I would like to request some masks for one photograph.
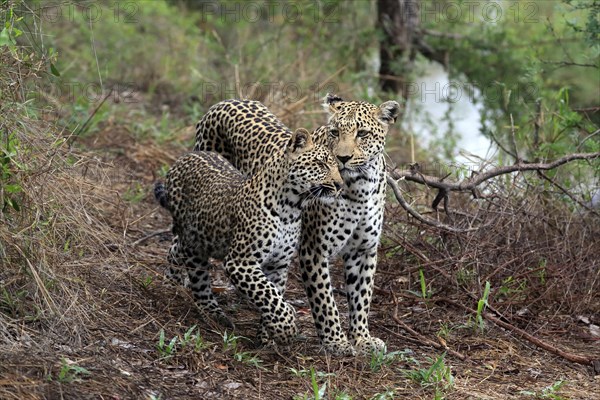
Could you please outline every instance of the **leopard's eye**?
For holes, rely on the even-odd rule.
[[[328,164],[326,160],[323,160],[319,159],[318,158],[317,163],[320,166],[318,167],[324,168],[328,168]]]
[[[366,130],[358,130],[357,135],[357,137],[362,138],[363,138],[369,135],[370,132]]]
[[[339,130],[336,128],[331,128],[329,131],[329,135],[332,137],[338,137],[339,135]]]

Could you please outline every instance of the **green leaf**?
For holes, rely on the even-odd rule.
[[[15,43],[11,36],[9,34],[8,30],[4,27],[0,33],[0,46],[4,46],[5,45],[10,47],[15,45]]]
[[[50,64],[51,73],[56,76],[59,77],[60,75],[60,73],[53,63]]]
[[[21,191],[22,191],[22,189],[20,185],[16,184],[8,184],[4,186],[4,191],[8,193],[17,193]]]

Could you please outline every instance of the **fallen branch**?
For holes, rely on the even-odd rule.
[[[443,346],[442,344],[438,343],[427,338],[417,332],[411,328],[405,323],[397,316],[398,307],[397,306],[393,314],[392,313],[392,318],[400,327],[408,332],[413,336],[419,340],[422,344],[446,351],[450,354],[464,361],[468,357],[456,351],[451,349],[447,346]]]
[[[161,236],[159,235],[171,233],[171,229],[166,229],[168,230],[162,230],[151,233],[139,239],[132,243],[132,246],[137,246],[146,241],[156,236]]]
[[[559,356],[571,362],[591,366],[594,368],[596,373],[600,372],[597,367],[600,365],[600,360],[592,357],[571,353],[560,349],[555,346],[540,339],[509,323],[503,321],[493,316],[487,312],[483,312],[482,316],[486,319],[520,336],[536,346]],[[466,306],[446,298],[442,298],[435,301],[443,301],[455,306],[463,309],[474,315],[477,315],[477,311]]]

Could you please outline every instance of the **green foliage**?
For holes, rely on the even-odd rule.
[[[24,301],[28,295],[27,290],[20,290],[15,292],[9,291],[3,286],[0,291],[0,312],[4,313],[14,318],[19,317],[22,311]]]
[[[233,358],[237,361],[252,366],[256,368],[265,369],[262,365],[263,361],[259,357],[255,355],[250,352],[240,350],[239,346],[241,339],[247,339],[242,336],[237,336],[232,333],[225,331],[223,334],[223,352],[233,351]]]
[[[383,366],[389,366],[395,362],[400,361],[413,360],[413,357],[406,357],[413,352],[410,350],[387,352],[383,349],[375,352],[372,352],[369,365],[372,372],[379,372]]]
[[[144,199],[146,195],[146,191],[144,187],[138,182],[132,187],[128,188],[126,192],[123,194],[123,198],[127,201],[134,203],[138,203]]]
[[[434,360],[429,358],[428,360],[433,364],[426,368],[420,368],[416,370],[404,371],[405,376],[421,385],[422,387],[435,389],[435,398],[439,399],[443,398],[443,393],[453,388],[454,382],[454,378],[451,371],[451,367],[445,364],[444,360],[446,353],[444,353]],[[421,365],[415,360],[417,367]]]
[[[539,392],[535,391],[520,391],[519,393],[526,396],[531,396],[537,399],[565,400],[566,399],[557,393],[561,388],[564,384],[566,382],[561,380],[555,382],[551,385],[543,389]]]
[[[167,343],[165,339],[165,334],[164,329],[161,329],[159,335],[159,340],[157,344],[157,349],[159,356],[163,359],[167,359],[173,357],[177,350],[176,345],[179,338],[175,336]]]
[[[67,359],[63,358],[61,360],[61,366],[57,376],[53,377],[50,374],[47,379],[51,381],[55,380],[63,384],[68,383],[80,381],[83,376],[89,376],[92,374],[86,368],[82,367],[70,362]]]
[[[448,323],[441,323],[438,331],[436,335],[437,336],[445,340],[449,337],[452,332],[456,329],[455,327],[451,327]]]
[[[502,280],[502,284],[498,289],[496,293],[496,297],[500,298],[501,297],[512,296],[516,294],[524,293],[527,287],[527,282],[522,279],[516,279],[512,276],[508,276]]]
[[[167,360],[179,353],[183,353],[187,351],[195,352],[199,352],[205,349],[209,346],[209,343],[205,341],[196,325],[192,325],[182,336],[175,336],[169,341],[166,340],[164,329],[161,329],[159,333],[159,339],[156,348],[161,359]]]
[[[311,367],[309,371],[312,391],[314,396],[310,397],[307,393],[301,396],[294,396],[294,400],[320,400],[325,399],[325,396],[327,388],[327,382],[324,382],[320,387],[317,378],[320,374],[315,371],[314,367]]]
[[[419,269],[419,279],[420,291],[416,291],[410,290],[408,292],[413,294],[424,299],[430,298],[432,296],[433,292],[427,288],[427,283],[422,269]]]
[[[420,283],[421,293],[422,298],[428,298],[432,295],[431,294],[427,289],[427,287],[423,271],[422,269],[419,269],[419,279]]]
[[[223,334],[223,351],[233,350],[236,351],[238,346],[238,340],[242,338],[241,336],[237,336],[232,333],[228,333],[226,330]]]
[[[9,134],[3,134],[2,141],[0,145],[0,198],[1,206],[0,210],[4,213],[10,208],[16,211],[20,211],[19,195],[23,190],[16,175],[19,171],[23,171],[27,168],[17,160],[17,156],[19,149],[19,141],[17,137],[13,132]]]
[[[370,400],[391,400],[395,399],[395,393],[393,390],[389,390],[387,391],[382,393],[378,393],[373,396]]]
[[[483,332],[485,328],[485,323],[482,314],[486,306],[488,306],[488,300],[491,286],[489,281],[486,281],[484,291],[481,299],[478,301],[476,319],[477,325],[480,331]]]

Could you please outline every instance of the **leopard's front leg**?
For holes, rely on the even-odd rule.
[[[266,328],[269,337],[279,343],[284,344],[288,344],[298,335],[298,329],[296,325],[296,316],[295,309],[285,301],[275,284],[268,280],[266,276],[260,268],[260,263],[254,260],[250,260],[233,257],[228,257],[225,262],[225,269],[231,281],[239,291],[249,299],[259,310],[261,314],[261,322]],[[261,327],[258,332],[264,332],[265,329]]]
[[[374,351],[380,351],[385,349],[385,344],[381,339],[370,336],[368,320],[374,284],[374,275],[376,270],[377,258],[377,246],[366,249],[353,249],[343,254],[345,269],[346,290],[349,312],[349,327],[350,337],[357,352],[361,354],[368,354]]]
[[[303,282],[310,306],[318,336],[325,351],[337,355],[354,355],[355,351],[348,339],[342,327],[338,309],[335,302],[329,270],[328,254],[326,242],[317,243],[315,230],[304,227],[299,254],[301,272]]]

